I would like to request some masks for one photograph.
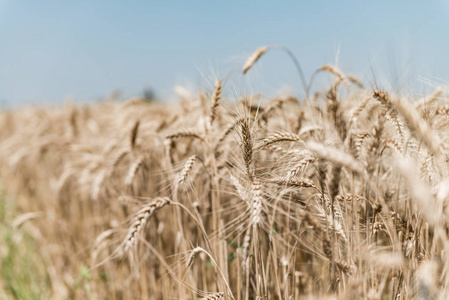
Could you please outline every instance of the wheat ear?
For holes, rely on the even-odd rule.
[[[124,183],[128,186],[132,185],[133,182],[136,175],[138,171],[145,161],[146,158],[143,154],[136,159],[130,167]]]
[[[133,126],[130,135],[130,145],[131,149],[134,149],[135,147],[137,137],[140,124],[140,122],[138,119]]]
[[[196,161],[197,157],[198,156],[194,155],[187,160],[182,171],[179,176],[178,181],[178,186],[180,186],[184,183],[186,179],[193,167]]]
[[[212,103],[210,115],[210,125],[211,127],[213,123],[217,116],[217,109],[219,105],[221,97],[222,87],[222,82],[221,80],[217,80],[215,83],[215,87],[212,98]]]
[[[193,249],[187,259],[186,266],[188,268],[192,265],[195,258],[198,253],[204,253],[206,252],[203,248],[199,247],[197,247]]]
[[[272,144],[284,141],[298,142],[302,139],[297,135],[289,132],[283,131],[274,134],[268,137],[263,140],[261,145],[257,148],[261,148],[266,147]]]
[[[203,300],[215,300],[224,299],[224,292],[216,292],[218,293],[214,293],[206,297],[200,299]]]
[[[268,46],[264,46],[259,48],[248,58],[243,67],[242,72],[244,74],[252,67],[269,48]]]
[[[242,119],[240,123],[242,136],[243,148],[243,155],[246,168],[247,172],[249,178],[252,179],[251,165],[253,157],[253,145],[250,130],[248,123],[246,119]]]
[[[334,75],[342,82],[346,85],[348,85],[348,83],[345,76],[337,67],[326,64],[325,64],[318,70],[328,72]]]
[[[411,129],[415,131],[417,136],[421,139],[430,151],[434,154],[439,154],[442,146],[442,142],[440,138],[428,125],[420,116],[418,112],[415,107],[401,98],[397,98],[394,102],[395,107],[405,120]]]
[[[421,109],[431,105],[440,97],[443,91],[441,87],[437,87],[433,93],[419,100],[415,103],[415,107],[418,109]]]
[[[290,187],[305,188],[318,188],[314,185],[313,181],[307,178],[302,178],[292,177],[290,178],[281,177],[277,178],[274,178],[269,181],[280,186]]]
[[[200,140],[204,141],[205,139],[203,134],[197,130],[189,128],[181,130],[180,130],[167,135],[166,137],[167,139],[186,138],[188,137],[200,139]]]
[[[137,243],[139,235],[142,233],[144,228],[148,221],[155,212],[163,207],[168,204],[171,204],[171,200],[166,197],[161,197],[156,199],[144,206],[138,211],[130,228],[129,229],[123,245],[123,249],[125,253],[129,252],[130,250],[134,248]]]

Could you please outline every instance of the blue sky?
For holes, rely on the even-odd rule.
[[[275,93],[280,90],[290,90],[294,93],[301,94],[298,76],[287,56],[277,49],[267,53],[247,76],[242,76],[239,72],[248,55],[261,45],[280,44],[289,47],[299,59],[307,76],[324,63],[337,63],[343,71],[355,74],[371,85],[375,77],[379,85],[386,89],[419,94],[449,81],[449,1],[233,1],[100,1],[32,1],[0,0],[0,104],[63,102],[69,95],[78,101],[96,100],[106,96],[116,89],[120,89],[124,97],[142,94],[144,87],[152,87],[160,97],[171,98],[175,85],[182,85],[191,90],[211,87],[215,77],[227,77],[225,92],[232,93],[252,92]]]

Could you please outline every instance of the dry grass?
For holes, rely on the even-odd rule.
[[[0,114],[0,162],[3,186],[23,212],[8,224],[16,235],[25,232],[32,237],[42,261],[38,274],[44,274],[53,299],[408,299],[447,299],[449,295],[449,191],[447,94],[441,89],[417,102],[380,90],[363,90],[358,79],[329,64],[318,70],[334,73],[336,82],[324,92],[317,91],[315,99],[262,99],[257,103],[226,98],[226,85],[218,80],[209,95],[190,96],[182,105],[163,105],[134,100],[124,103],[106,102],[88,106],[5,111]],[[268,48],[258,49],[243,68],[246,73]],[[14,298],[3,273],[0,283],[3,294]],[[25,246],[20,239],[12,239],[17,247]],[[357,85],[340,85],[347,80]]]

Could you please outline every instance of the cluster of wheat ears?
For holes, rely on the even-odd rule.
[[[37,108],[1,112],[1,170],[3,185],[24,213],[12,223],[16,230],[29,232],[36,241],[54,299],[421,299],[449,299],[449,140],[449,104],[446,93],[441,89],[421,99],[409,99],[377,89],[367,89],[354,77],[330,65],[324,65],[315,73],[329,73],[334,81],[327,90],[309,95],[311,84],[304,84],[306,97],[299,100],[293,97],[269,99],[254,95],[231,99],[221,96],[225,83],[217,79],[213,91],[185,98],[179,105],[149,103],[136,99],[125,102],[108,101],[83,107]],[[270,47],[262,47],[249,58],[243,69],[245,74]],[[91,274],[79,288],[79,272],[84,265]]]

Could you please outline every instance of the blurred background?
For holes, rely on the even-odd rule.
[[[301,96],[303,92],[294,66],[286,54],[276,49],[267,53],[246,76],[240,75],[241,68],[248,56],[260,46],[278,44],[286,46],[297,56],[307,77],[324,63],[337,64],[341,70],[358,76],[364,83],[403,93],[422,94],[449,81],[449,1],[442,1],[250,1],[58,1],[26,1],[0,0],[0,107],[12,107],[24,104],[56,104],[71,99],[77,102],[97,101],[118,90],[121,98],[144,95],[165,100],[176,99],[173,87],[180,85],[192,92],[202,88],[210,89],[216,77],[226,78],[225,89],[228,94],[263,93],[270,95],[285,91]]]

